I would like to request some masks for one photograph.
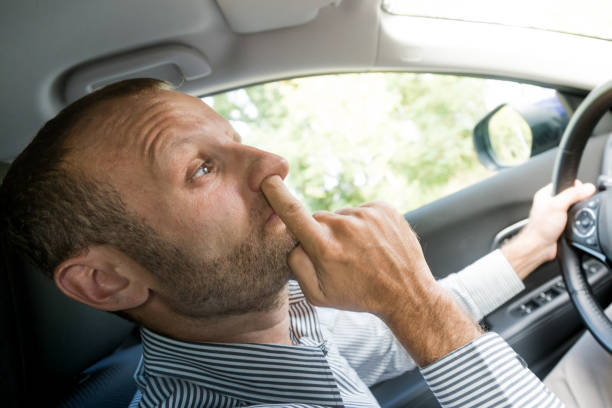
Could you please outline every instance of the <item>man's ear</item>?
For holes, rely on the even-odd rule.
[[[83,253],[62,262],[54,271],[54,280],[58,288],[69,297],[100,310],[113,311],[132,309],[142,305],[146,302],[149,296],[149,289],[142,277],[142,271],[132,262],[126,261],[127,256],[119,251],[103,246],[90,247]]]

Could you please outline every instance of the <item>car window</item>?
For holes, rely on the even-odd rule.
[[[306,77],[262,84],[202,98],[230,121],[243,138],[244,143],[282,155],[290,162],[290,172],[286,183],[303,201],[310,210],[333,210],[374,200],[386,201],[402,212],[411,210],[491,176],[496,172],[486,168],[477,157],[472,136],[475,125],[489,112],[504,102],[521,105],[557,97],[554,90],[514,82],[459,76],[416,73],[363,73]]]

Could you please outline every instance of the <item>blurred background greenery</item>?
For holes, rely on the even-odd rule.
[[[320,76],[287,80],[254,86],[204,98],[215,110],[228,119],[243,138],[244,143],[282,155],[290,162],[290,171],[287,183],[310,210],[335,210],[373,200],[384,200],[400,211],[409,211],[492,175],[478,160],[472,144],[472,128],[496,104],[534,91],[533,86],[485,79],[444,75],[401,73],[365,73]]]

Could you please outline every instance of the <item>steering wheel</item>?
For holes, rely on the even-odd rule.
[[[558,242],[558,256],[566,286],[572,301],[585,324],[594,337],[608,352],[612,354],[612,324],[596,301],[580,264],[579,251],[588,253],[605,262],[612,259],[612,189],[596,193],[590,198],[573,206],[569,212],[566,230]],[[593,90],[578,108],[571,119],[561,140],[553,172],[553,194],[557,194],[574,184],[585,145],[599,119],[612,107],[612,80]]]

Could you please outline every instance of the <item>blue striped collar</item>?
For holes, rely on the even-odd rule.
[[[290,336],[297,346],[262,344],[198,343],[172,339],[142,328],[143,359],[134,377],[142,391],[150,385],[152,377],[181,382],[186,386],[202,388],[204,392],[211,391],[224,395],[240,404],[259,404],[300,403],[329,406],[343,406],[340,392],[326,358],[327,348],[325,340],[322,336],[316,311],[305,299],[297,283],[292,281],[289,285]]]

